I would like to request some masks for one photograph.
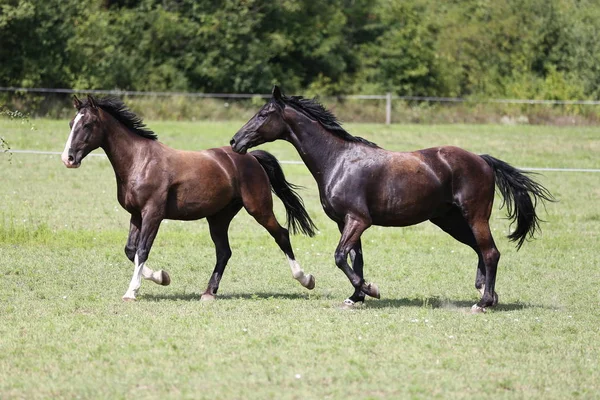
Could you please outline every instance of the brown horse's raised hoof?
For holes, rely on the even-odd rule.
[[[215,301],[216,299],[215,295],[206,292],[202,294],[200,300],[203,301]]]
[[[380,292],[377,285],[373,283],[364,283],[363,286],[362,291],[366,294],[374,298],[380,299]]]
[[[314,289],[315,285],[315,279],[313,275],[308,274],[309,280],[308,284],[304,287],[306,287],[306,289],[310,290]]]
[[[486,308],[480,306],[476,304],[474,304],[471,309],[471,314],[481,314],[486,312]]]
[[[167,286],[170,285],[171,281],[169,274],[166,271],[162,270],[161,271],[161,283],[159,283],[163,286]]]

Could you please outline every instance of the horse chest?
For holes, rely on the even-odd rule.
[[[322,207],[328,217],[335,221],[343,221],[348,212],[348,208],[353,209],[351,198],[352,196],[352,191],[344,188],[344,185],[339,184],[337,185],[320,190],[320,199]]]

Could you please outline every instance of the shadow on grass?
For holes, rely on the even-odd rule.
[[[381,300],[368,299],[364,305],[359,307],[359,309],[371,309],[394,308],[410,307],[438,309],[461,310],[469,311],[476,300],[451,300],[446,298],[432,297],[423,298],[379,299]],[[265,300],[269,299],[288,300],[304,300],[308,301],[319,300],[333,300],[332,306],[335,306],[335,298],[330,295],[303,293],[289,293],[260,292],[256,293],[237,293],[217,295],[217,301],[238,300]],[[142,296],[143,300],[150,301],[200,301],[201,297],[201,293],[174,293],[170,294],[149,294]],[[501,303],[493,308],[494,312],[506,312],[540,308],[551,308],[546,306],[516,302],[518,303]],[[339,306],[343,303],[340,299]]]
[[[258,292],[260,293],[247,293],[219,294],[215,297],[218,301],[225,300],[262,300],[271,299],[294,300],[300,299],[309,300],[310,294],[288,293]],[[202,293],[175,293],[173,294],[151,294],[143,295],[142,299],[148,301],[200,301]],[[323,298],[323,296],[319,294],[319,298]]]
[[[414,298],[410,299],[406,298],[398,299],[367,300],[365,307],[373,309],[382,308],[419,307],[417,308],[447,309],[460,309],[469,310],[478,300],[453,300],[436,297],[429,297],[427,298]],[[545,306],[516,302],[518,303],[501,303],[492,309],[496,312],[506,312],[539,308],[550,308]]]

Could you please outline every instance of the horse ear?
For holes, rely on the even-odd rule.
[[[93,109],[97,109],[97,106],[96,101],[93,96],[92,96],[88,94],[87,99],[88,99],[88,103]]]
[[[82,106],[82,103],[76,95],[73,95],[73,101],[74,109],[75,107],[78,111]]]
[[[275,85],[274,86],[272,92],[272,97],[276,100],[280,101],[282,98],[282,94],[280,89],[279,86]]]

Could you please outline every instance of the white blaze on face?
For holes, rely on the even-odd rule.
[[[73,134],[78,124],[83,116],[82,112],[79,112],[76,116],[74,120],[73,125],[71,130],[63,152],[61,156],[61,158],[63,162],[66,166],[70,166],[71,164],[68,159],[68,153],[71,146]]]

